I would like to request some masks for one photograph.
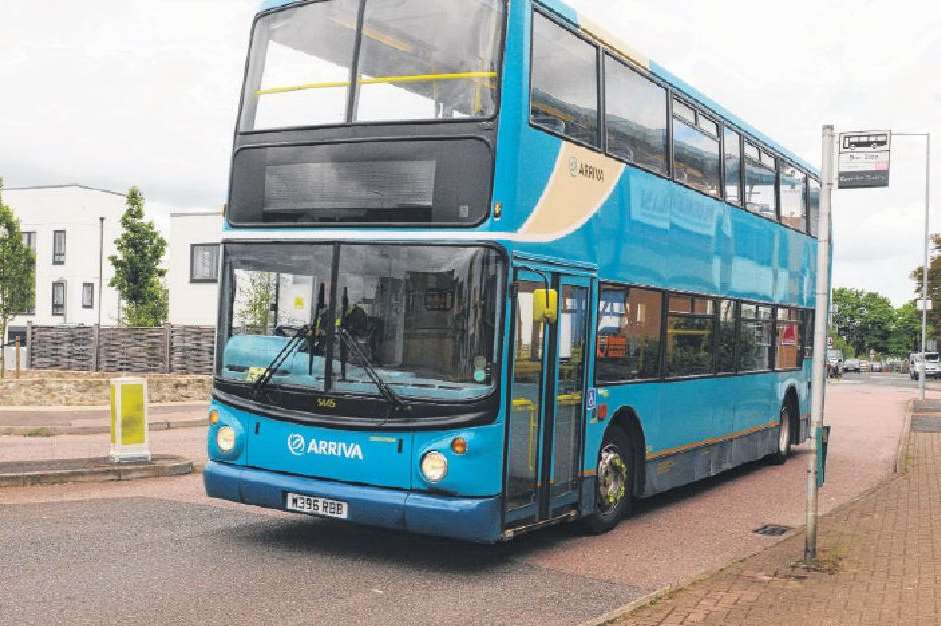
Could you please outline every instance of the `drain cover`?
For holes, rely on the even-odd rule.
[[[781,525],[775,525],[767,524],[753,531],[754,533],[766,536],[781,536],[790,530],[790,527]]]
[[[911,430],[915,432],[941,433],[941,417],[916,416],[911,417]]]

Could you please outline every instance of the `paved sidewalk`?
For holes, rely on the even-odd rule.
[[[715,574],[672,593],[613,622],[620,626],[649,626],[695,624],[734,626],[800,625],[805,626],[870,625],[936,625],[941,623],[941,438],[941,412],[914,413],[903,474],[893,477],[872,492],[820,520],[817,571],[812,571],[795,565],[803,556],[804,535],[800,533],[755,556],[732,565]],[[941,406],[932,406],[931,411],[941,411]]]
[[[21,435],[85,434],[110,432],[110,407],[0,407],[0,435],[6,434]],[[209,402],[186,403],[153,404],[149,406],[150,430],[156,430],[201,426],[206,423]]]

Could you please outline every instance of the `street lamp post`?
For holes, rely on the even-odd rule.
[[[926,358],[928,291],[929,253],[930,237],[929,225],[930,221],[929,215],[930,201],[930,133],[898,133],[892,132],[892,136],[911,136],[926,137],[925,203],[924,255],[924,261],[922,277],[922,301],[920,306],[922,314],[921,339],[921,354],[919,380],[920,400],[925,401]]]

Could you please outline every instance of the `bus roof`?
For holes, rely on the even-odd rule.
[[[821,174],[817,168],[732,113],[727,109],[657,63],[632,48],[621,39],[585,15],[579,13],[560,0],[532,0],[551,10],[561,17],[647,70],[683,94],[722,118],[728,123],[800,166],[818,178]],[[263,0],[258,11],[262,12],[291,4],[297,0]]]

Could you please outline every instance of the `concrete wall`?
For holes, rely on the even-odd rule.
[[[195,282],[191,280],[192,246],[195,244],[220,243],[223,225],[223,217],[221,211],[208,213],[171,213],[167,282],[169,289],[170,323],[180,325],[216,325],[218,294],[218,282]]]

